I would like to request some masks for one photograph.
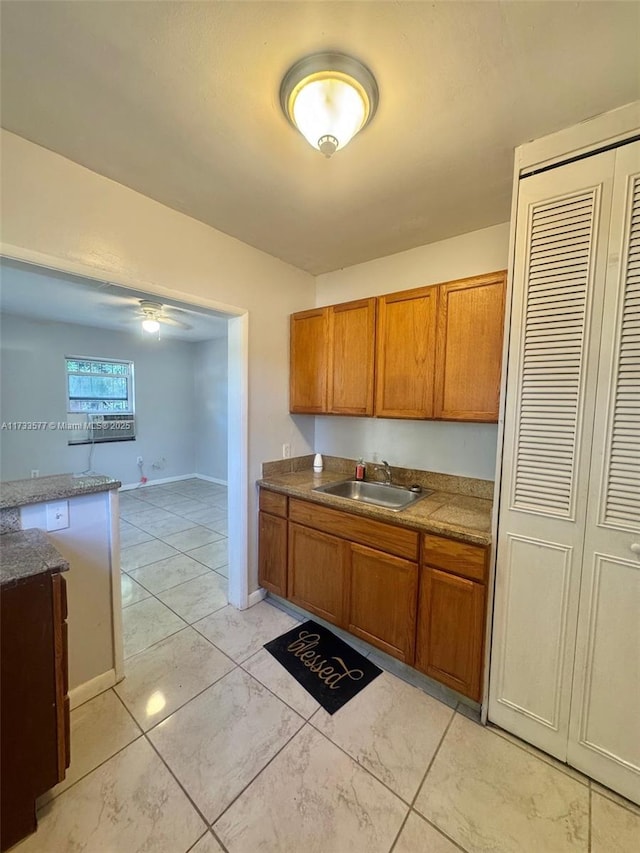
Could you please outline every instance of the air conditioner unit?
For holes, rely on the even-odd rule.
[[[131,440],[135,439],[135,416],[132,414],[93,414],[89,416],[89,440],[96,442]]]

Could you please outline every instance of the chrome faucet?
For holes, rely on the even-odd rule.
[[[386,460],[382,460],[382,465],[374,465],[374,470],[378,471],[382,471],[384,475],[384,481],[386,485],[392,485],[392,475],[391,468],[389,464]]]

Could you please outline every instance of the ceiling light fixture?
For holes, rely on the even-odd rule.
[[[144,319],[142,322],[142,329],[146,332],[150,333],[154,333],[158,332],[160,328],[160,324],[157,320],[153,319]]]
[[[369,69],[352,57],[337,53],[324,52],[305,57],[292,66],[283,79],[280,90],[281,106],[286,116],[312,146],[329,158],[339,149],[347,145],[352,138],[369,123],[375,113],[378,103],[378,89],[376,81]]]

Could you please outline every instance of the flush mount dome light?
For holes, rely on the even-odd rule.
[[[367,125],[375,113],[378,103],[378,87],[372,74],[363,64],[351,57],[342,54],[325,52],[312,55],[302,59],[289,69],[282,82],[280,92],[281,106],[288,119],[301,133],[313,147],[319,150],[328,158],[337,150],[344,147],[359,131]]]

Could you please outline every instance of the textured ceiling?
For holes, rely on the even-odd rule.
[[[138,337],[142,335],[138,300],[145,299],[163,303],[165,307],[163,313],[189,327],[185,328],[162,324],[160,333],[161,339],[176,339],[195,343],[227,336],[227,317],[216,312],[196,309],[183,303],[160,298],[113,284],[84,278],[2,258],[0,262],[0,314],[23,316],[47,322],[62,322],[129,333]]]
[[[635,2],[284,2],[4,2],[2,11],[2,124],[9,130],[314,274],[328,271],[508,220],[514,146],[640,97],[640,5]],[[278,92],[282,75],[299,57],[326,48],[354,54],[374,71],[380,90],[380,106],[373,122],[348,147],[327,161],[290,127],[279,109]]]

